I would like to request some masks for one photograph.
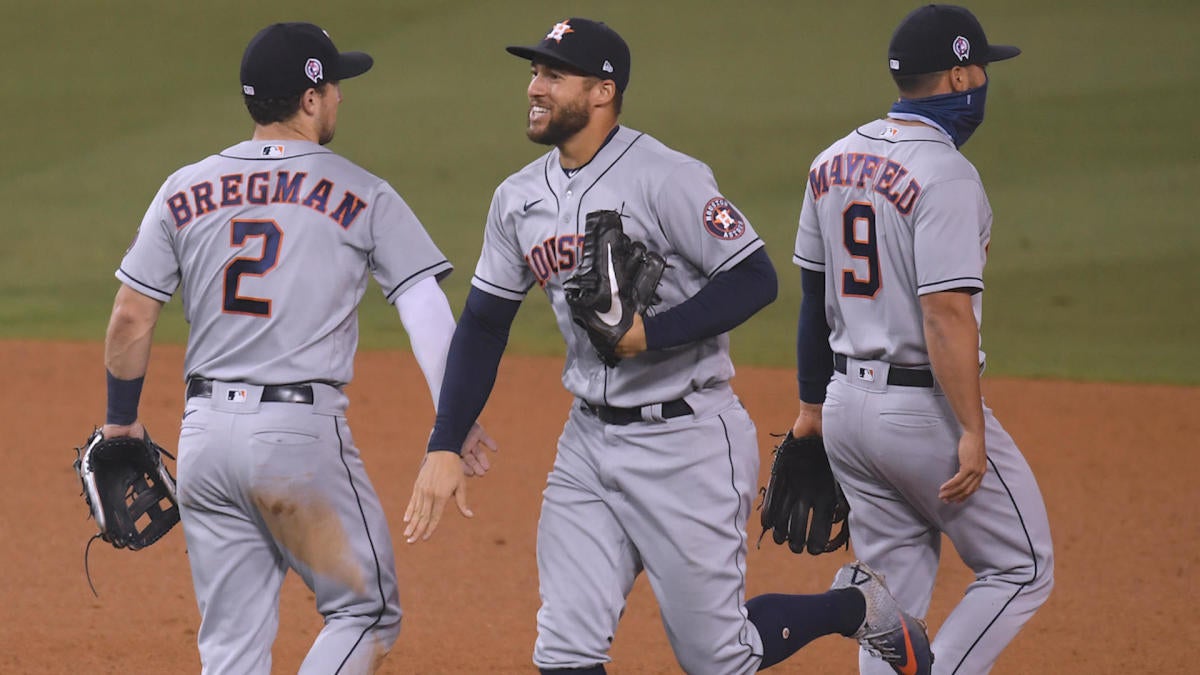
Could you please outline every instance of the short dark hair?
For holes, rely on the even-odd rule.
[[[274,98],[260,98],[249,96],[243,96],[245,106],[254,122],[259,125],[265,125],[289,120],[296,115],[300,107],[300,102],[306,91],[291,96]],[[325,94],[327,82],[323,82],[313,86],[321,95]]]
[[[894,73],[891,74],[902,98],[921,98],[930,95],[945,71],[935,71],[935,72],[905,75]]]

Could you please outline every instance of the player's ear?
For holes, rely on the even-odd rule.
[[[306,113],[311,115],[316,113],[319,107],[321,99],[321,93],[315,88],[309,88],[301,95],[300,102],[300,109]]]
[[[616,86],[614,80],[599,80],[591,89],[592,104],[596,107],[603,107],[612,103],[616,95]]]
[[[958,93],[973,88],[971,84],[970,72],[967,67],[959,66],[955,66],[948,71],[949,83],[953,92]]]

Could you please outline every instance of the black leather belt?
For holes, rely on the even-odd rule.
[[[263,386],[260,401],[265,402],[274,402],[312,404],[314,400],[313,390],[310,384],[292,384],[290,385],[271,385]],[[213,380],[193,378],[188,381],[186,392],[186,398],[198,397],[205,398],[211,398],[213,393]]]
[[[934,377],[932,371],[921,369],[913,369],[891,366],[888,371],[887,385],[933,388],[934,384]],[[847,367],[847,356],[840,354],[835,354],[834,359],[835,371],[846,375]]]
[[[614,425],[626,425],[646,421],[641,414],[644,407],[634,408],[623,408],[593,405],[583,401],[583,407],[594,414],[603,422]],[[693,410],[685,400],[679,399],[662,403],[662,409],[661,418],[669,419],[692,414]]]

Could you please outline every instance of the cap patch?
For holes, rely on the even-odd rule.
[[[602,70],[607,73],[614,73],[614,68],[609,60],[606,59],[602,66]]]
[[[250,96],[255,95],[255,88],[251,85],[243,85],[242,89],[244,94]]]
[[[703,210],[703,219],[707,232],[714,237],[723,240],[733,240],[742,236],[746,230],[746,222],[744,218],[730,202],[722,197],[714,197],[708,201]]]
[[[963,36],[959,35],[955,39],[952,46],[954,53],[960,61],[964,61],[968,59],[970,55],[970,42]]]
[[[900,70],[900,61],[897,59],[889,59],[889,66],[890,70]]]
[[[313,58],[309,58],[305,65],[305,73],[310,80],[315,83],[319,83],[323,78],[323,66],[320,60]]]
[[[565,34],[574,32],[566,19],[564,21],[556,23],[549,33],[545,36],[545,40],[553,39],[557,42],[561,42],[561,40],[565,35]]]

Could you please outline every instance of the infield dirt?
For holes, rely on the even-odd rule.
[[[1200,506],[1197,499],[1200,388],[1014,380],[988,377],[983,381],[987,401],[1017,441],[1036,473],[1048,506],[1056,552],[1056,586],[1049,600],[1002,657],[994,673],[1183,673],[1200,638]],[[175,530],[153,547],[134,553],[93,545],[90,569],[100,597],[92,597],[84,577],[83,548],[93,531],[70,463],[104,408],[102,347],[83,343],[0,342],[0,366],[8,375],[0,396],[7,432],[0,448],[6,471],[0,503],[4,582],[0,589],[0,673],[179,673],[200,671],[195,642],[198,621],[182,533]],[[538,598],[534,552],[539,500],[570,401],[559,382],[559,359],[507,357],[483,422],[502,447],[488,476],[468,483],[473,521],[449,511],[432,540],[416,545],[396,544],[404,622],[399,640],[379,673],[530,673]],[[348,417],[396,537],[433,418],[426,385],[409,352],[370,352],[358,355]],[[649,587],[642,578],[635,587],[614,642],[610,674],[678,673]],[[823,592],[851,552],[802,558],[768,542],[755,549],[757,514],[751,515],[748,592]],[[773,431],[783,431],[795,416],[795,378],[786,370],[741,368],[733,385],[759,427],[762,462],[759,484],[765,484]],[[182,409],[182,347],[156,346],[141,409],[142,418],[159,442],[173,449]],[[307,589],[291,574],[281,593],[281,622],[274,650],[274,673],[295,672],[322,623]],[[771,671],[781,673],[854,673],[856,658],[853,642],[827,636]],[[947,544],[928,620],[936,630],[971,578]]]

